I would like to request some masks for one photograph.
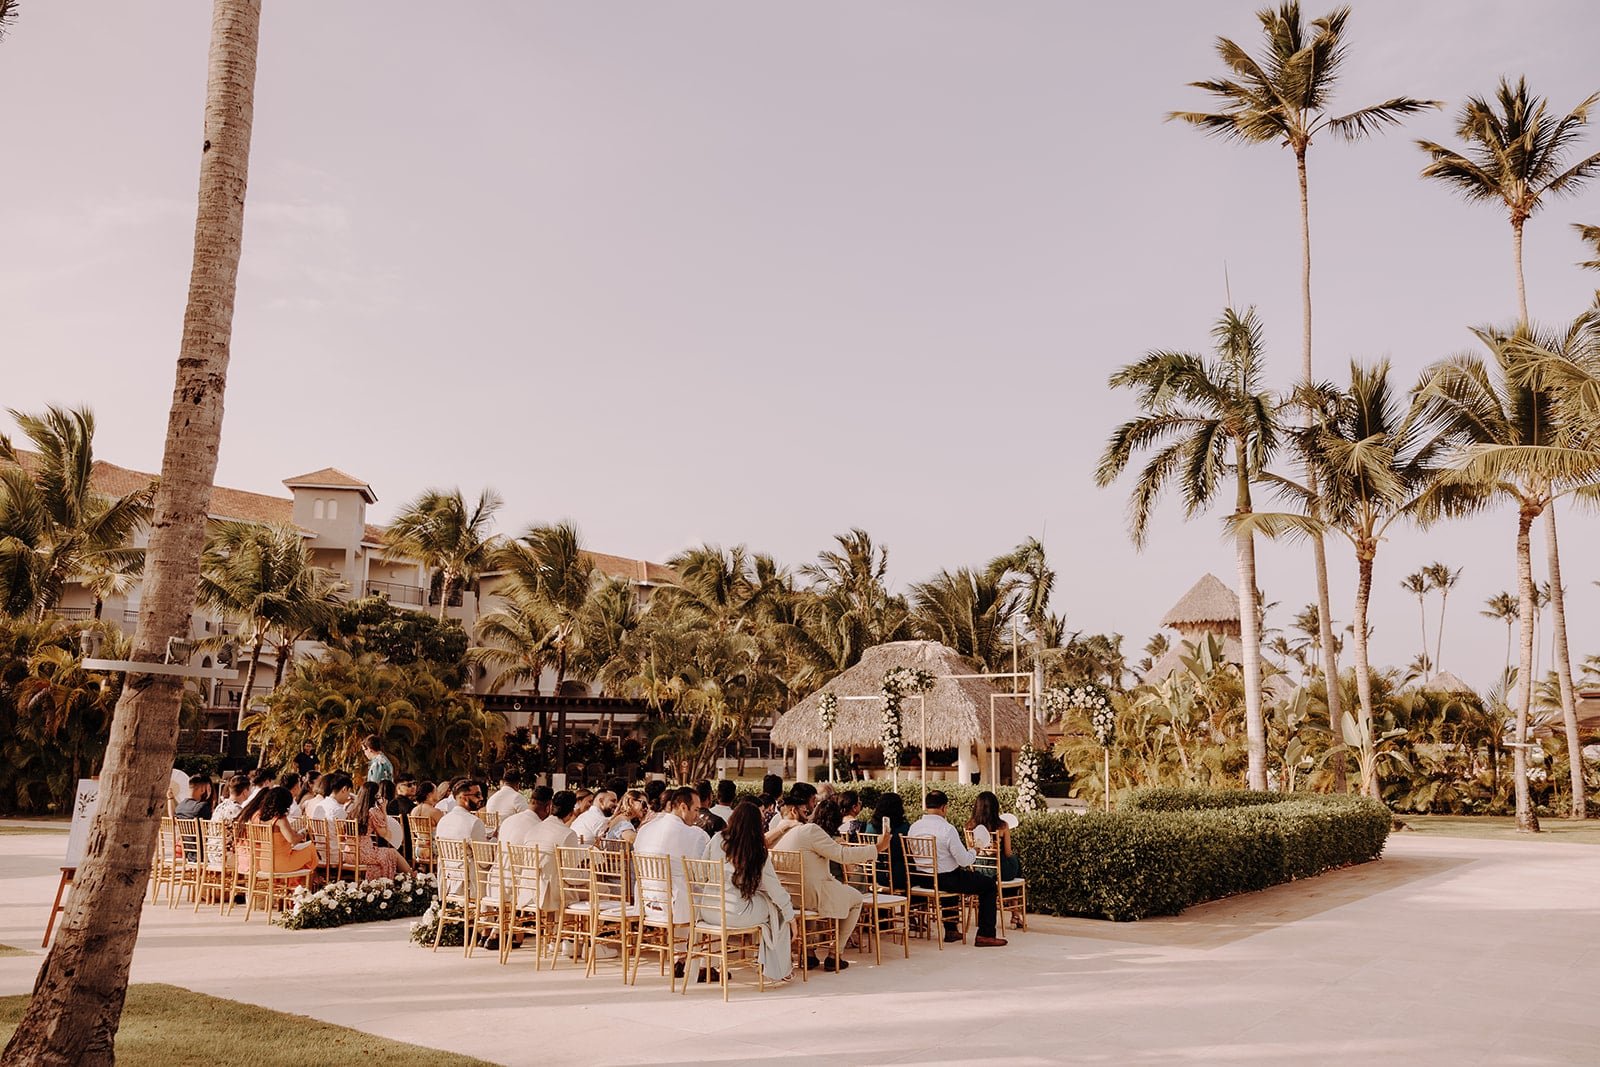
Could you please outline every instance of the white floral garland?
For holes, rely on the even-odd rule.
[[[881,729],[881,743],[885,765],[892,768],[897,767],[903,745],[903,726],[901,716],[901,707],[905,695],[925,692],[933,687],[934,678],[928,671],[917,668],[899,667],[885,672],[881,688],[884,705]]]
[[[823,727],[829,731],[833,730],[837,720],[839,699],[835,693],[828,691],[824,691],[819,698],[819,710]]]
[[[1114,744],[1116,728],[1115,710],[1107,690],[1093,683],[1080,683],[1045,690],[1041,697],[1042,709],[1047,720],[1059,720],[1072,710],[1081,710],[1088,713],[1091,725],[1099,745],[1109,748]]]
[[[291,929],[324,928],[352,923],[377,921],[415,916],[423,912],[435,896],[437,884],[433,874],[401,875],[393,879],[371,879],[360,882],[348,881],[329,882],[314,893],[303,886],[295,888],[287,909],[272,918],[275,924]]]
[[[1038,782],[1039,766],[1039,752],[1030,742],[1024,744],[1019,754],[1015,770],[1016,784],[1016,810],[1020,814],[1042,810],[1044,805]]]

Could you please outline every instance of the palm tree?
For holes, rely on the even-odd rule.
[[[1467,99],[1457,119],[1457,134],[1466,144],[1459,150],[1421,139],[1416,143],[1431,158],[1421,176],[1439,180],[1471,202],[1498,203],[1505,208],[1511,226],[1519,320],[1525,329],[1529,323],[1523,269],[1523,232],[1526,221],[1542,208],[1545,198],[1572,195],[1600,171],[1600,152],[1568,165],[1568,158],[1588,121],[1588,111],[1600,98],[1600,93],[1592,95],[1559,120],[1550,115],[1546,99],[1531,94],[1524,77],[1513,85],[1502,77],[1492,102],[1476,96]]]
[[[1440,443],[1419,416],[1417,406],[1404,402],[1391,381],[1388,361],[1371,365],[1352,363],[1348,390],[1321,389],[1309,427],[1297,433],[1299,448],[1320,487],[1320,494],[1276,475],[1268,478],[1282,490],[1308,505],[1315,494],[1325,523],[1350,541],[1358,564],[1353,626],[1355,667],[1360,716],[1357,722],[1362,737],[1370,737],[1374,711],[1369,645],[1369,607],[1377,552],[1394,523],[1410,516],[1429,485],[1439,461]],[[1426,592],[1426,580],[1419,574],[1410,576],[1404,584],[1408,590]],[[1378,796],[1378,782],[1370,777],[1361,784],[1368,796]]]
[[[1442,659],[1442,644],[1449,592],[1458,583],[1463,571],[1459,568],[1453,570],[1444,563],[1436,561],[1422,569],[1427,577],[1431,589],[1439,591],[1441,598],[1440,619],[1436,636],[1436,650],[1433,659],[1433,664],[1436,671],[1443,670]]]
[[[129,659],[159,664],[170,640],[188,636],[220,437],[246,195],[260,9],[258,0],[216,0],[212,22],[193,263],[159,487],[155,497],[142,609]],[[1,1059],[17,1064],[111,1064],[158,826],[150,813],[159,810],[169,785],[184,687],[178,675],[131,673],[119,699],[102,775],[98,812],[61,926],[34,985],[32,998]]]
[[[939,641],[981,664],[985,670],[998,670],[1009,661],[1009,642],[1012,623],[1023,604],[1025,593],[1016,580],[991,568],[980,571],[958,568],[953,572],[945,570],[925,581],[912,586],[913,626],[922,637]]]
[[[431,489],[404,505],[383,536],[386,558],[412,558],[428,568],[438,589],[439,619],[443,620],[453,594],[476,579],[487,566],[495,550],[489,531],[494,517],[504,502],[493,490],[484,489],[470,511],[458,487],[449,492]]]
[[[1506,651],[1504,672],[1509,673],[1511,668],[1511,647],[1513,627],[1518,619],[1519,601],[1515,594],[1508,592],[1502,592],[1489,598],[1485,602],[1486,608],[1479,613],[1484,617],[1504,622],[1507,629]]]
[[[36,449],[33,455],[20,454],[9,439],[0,434],[0,611],[15,616],[29,616],[37,621],[56,606],[67,582],[85,576],[136,573],[143,561],[143,550],[130,545],[135,533],[148,522],[155,485],[139,488],[119,498],[109,498],[92,487],[94,416],[88,409],[49,408],[41,415],[9,412]],[[95,587],[102,590],[118,583],[107,577]]]
[[[1211,112],[1172,112],[1168,119],[1184,122],[1227,140],[1245,144],[1276,144],[1291,149],[1295,160],[1299,194],[1301,250],[1302,352],[1301,383],[1308,386],[1313,382],[1311,260],[1307,156],[1314,139],[1324,131],[1347,142],[1365,139],[1415,113],[1442,106],[1441,102],[1400,96],[1335,117],[1326,111],[1349,46],[1342,37],[1351,10],[1345,5],[1312,22],[1309,33],[1297,1],[1257,11],[1265,49],[1259,60],[1229,38],[1219,37],[1214,47],[1230,73],[1222,78],[1189,83],[1217,98],[1222,110]],[[1324,541],[1319,531],[1310,531],[1322,629],[1319,642],[1325,676],[1339,678]],[[1338,685],[1328,686],[1329,723],[1337,737],[1342,709]],[[1343,757],[1336,757],[1335,774],[1343,782]],[[1308,471],[1307,484],[1315,493],[1315,475]]]
[[[1600,270],[1600,226],[1575,223],[1574,227],[1578,232],[1581,239],[1593,245],[1596,258],[1579,264],[1582,268],[1590,270]]]
[[[1136,547],[1144,544],[1153,507],[1164,490],[1177,490],[1190,517],[1208,508],[1231,478],[1236,502],[1230,520],[1237,555],[1250,788],[1266,788],[1265,726],[1263,716],[1259,621],[1251,482],[1264,470],[1277,445],[1275,401],[1261,387],[1261,328],[1252,309],[1241,316],[1229,308],[1214,327],[1216,360],[1182,352],[1154,351],[1111,375],[1110,386],[1135,389],[1142,413],[1115,430],[1098,463],[1095,480],[1103,487],[1118,479],[1138,451],[1156,450],[1139,474],[1130,503],[1130,528]]]
[[[1415,596],[1419,604],[1419,619],[1421,630],[1421,650],[1418,660],[1431,666],[1427,652],[1428,644],[1426,633],[1426,616],[1425,599],[1431,588],[1427,573],[1421,569],[1406,576],[1401,583],[1402,590]]]
[[[1475,355],[1458,356],[1435,364],[1426,372],[1420,397],[1447,432],[1464,445],[1441,478],[1442,487],[1461,487],[1477,494],[1481,503],[1503,497],[1517,506],[1519,521],[1516,545],[1522,648],[1518,673],[1517,744],[1525,744],[1534,675],[1535,586],[1533,581],[1529,532],[1533,522],[1557,500],[1600,480],[1600,451],[1596,451],[1595,422],[1562,418],[1562,394],[1537,382],[1523,330],[1513,335],[1480,328],[1474,332],[1490,351],[1490,361]],[[1528,797],[1526,751],[1517,747],[1514,752],[1519,830],[1536,831],[1538,825]],[[1576,776],[1582,773],[1574,713],[1569,739]],[[1537,343],[1547,351],[1563,351],[1572,335],[1565,338],[1540,338]],[[1584,809],[1584,791],[1579,778],[1573,797],[1574,812]],[[1552,603],[1558,598],[1559,562],[1552,569]],[[1546,542],[1553,560],[1557,550],[1553,537]]]

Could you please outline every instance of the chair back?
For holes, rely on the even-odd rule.
[[[169,868],[174,862],[178,854],[178,844],[175,820],[169,816],[163,816],[159,822],[156,856],[159,864]]]
[[[470,875],[470,860],[465,840],[435,839],[433,843],[437,867],[438,886],[441,899],[470,902],[475,899],[472,894],[475,881]]]
[[[487,829],[492,834],[497,833],[501,822],[501,814],[484,809],[476,813]]]
[[[938,851],[937,840],[930,836],[907,836],[902,837],[902,847],[907,876],[918,875],[932,878],[937,887]]]
[[[433,842],[434,821],[427,816],[407,815],[407,821],[411,833],[412,849],[412,862],[418,867],[432,867],[435,861]]]
[[[650,923],[666,923],[671,921],[672,912],[673,882],[671,867],[671,857],[662,854],[634,852],[632,856],[635,875],[636,897],[642,908],[644,920]]]
[[[591,874],[590,903],[592,911],[628,910],[633,905],[629,893],[629,853],[612,851],[588,850]]]
[[[217,822],[208,820],[199,822],[199,829],[203,847],[204,863],[208,870],[227,870],[234,862],[233,853],[235,838],[233,822]]]
[[[334,834],[328,821],[320,818],[308,818],[308,830],[322,866],[326,872],[334,863],[337,855],[334,845]]]
[[[291,828],[301,834],[309,834],[309,820],[303,815],[293,815],[287,816],[289,820]]]
[[[697,860],[684,857],[682,863],[694,921],[717,926],[725,931],[727,927],[726,877],[724,860]]]
[[[769,855],[781,883],[791,896],[797,910],[802,909],[805,900],[804,889],[805,883],[803,858],[801,852],[790,850],[770,850]]]
[[[587,905],[592,891],[593,875],[590,858],[591,850],[584,847],[558,846],[557,851],[557,861],[562,910],[572,907]]]
[[[199,862],[204,856],[203,845],[199,820],[190,818],[179,818],[174,820],[175,831],[182,858],[185,862]],[[176,858],[179,854],[176,850],[174,854]]]
[[[504,865],[499,862],[500,856],[499,846],[495,842],[481,841],[467,841],[468,874],[473,887],[472,894],[474,898],[492,897],[496,901],[505,899],[507,885]]]
[[[245,825],[247,846],[246,851],[249,871],[257,875],[271,876],[275,874],[275,855],[272,837],[276,830],[275,826],[271,823],[253,821]]]
[[[361,879],[361,839],[364,835],[364,828],[356,819],[344,819],[335,821],[334,828],[337,840],[337,865],[351,868],[356,881]]]
[[[554,860],[541,845],[502,844],[501,859],[505,889],[519,910],[539,910],[545,897],[544,886],[552,881],[553,872],[547,862]]]

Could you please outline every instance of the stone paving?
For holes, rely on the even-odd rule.
[[[726,1006],[709,987],[673,996],[646,963],[636,987],[623,987],[614,967],[587,981],[577,970],[535,973],[527,956],[501,968],[493,953],[429,952],[407,943],[405,922],[296,933],[186,908],[146,907],[133,980],[161,981],[506,1064],[846,1063],[1179,1064],[1600,1064],[1600,1023],[1592,999],[1600,978],[1600,847],[1398,836],[1378,863],[1191,909],[1181,916],[1132,924],[1041,919],[1001,950],[913,942],[910,960],[887,957],[881,969],[854,955],[851,969],[763,994],[741,983]],[[64,835],[0,835],[0,943],[37,950],[64,843]],[[41,958],[0,958],[0,995],[28,992]]]

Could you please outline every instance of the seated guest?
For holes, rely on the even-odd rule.
[[[406,775],[393,783],[393,796],[387,796],[388,790],[384,789],[387,797],[386,810],[388,814],[403,817],[409,814],[415,805],[416,780]]]
[[[797,782],[790,788],[790,795],[801,799],[802,805],[803,819],[809,819],[817,804],[820,795],[818,787],[808,782]]]
[[[944,940],[948,943],[964,941],[958,922],[949,917],[960,912],[959,894],[971,894],[978,898],[978,932],[973,944],[979,947],[1002,946],[1008,942],[996,934],[997,881],[971,869],[977,855],[966,846],[959,833],[946,816],[948,800],[943,791],[933,790],[926,795],[923,816],[910,826],[908,836],[933,838],[937,845],[937,874],[942,897],[941,906],[946,916]],[[919,885],[932,886],[932,873],[924,859],[913,863],[912,877]],[[952,891],[951,896],[943,896],[946,890]]]
[[[358,839],[360,863],[367,878],[393,878],[397,872],[411,874],[411,866],[388,839],[390,828],[380,801],[380,781],[369,779],[357,790],[347,818],[355,821],[361,833]]]
[[[275,872],[279,874],[289,873],[316,868],[318,861],[317,852],[306,835],[294,829],[289,819],[289,808],[293,801],[289,789],[281,785],[264,787],[258,797],[259,801],[251,821],[260,824],[269,824],[272,828],[273,862]]]
[[[761,930],[758,958],[764,976],[769,981],[786,982],[792,978],[791,929],[795,909],[790,896],[776,874],[763,838],[763,824],[759,809],[753,802],[746,801],[736,806],[721,836],[708,843],[706,859],[724,859],[727,922],[730,927],[760,926]],[[715,923],[719,917],[703,911],[698,917],[701,921]]]
[[[291,798],[291,808],[288,814],[291,818],[298,817],[303,814],[299,804],[299,799],[305,788],[303,778],[296,772],[288,772],[281,775],[277,785],[289,791]]]
[[[324,796],[312,810],[308,817],[319,819],[327,823],[334,823],[348,818],[348,809],[353,793],[353,780],[350,774],[334,771],[322,776],[321,783],[324,790]]]
[[[446,814],[456,806],[457,801],[454,795],[455,788],[460,780],[445,780],[438,783],[438,798],[435,802],[435,807],[440,815]]]
[[[792,788],[789,794],[778,803],[779,815],[770,824],[765,836],[766,845],[770,848],[777,848],[777,842],[791,829],[804,823],[807,817],[805,808],[807,801],[803,791],[798,791],[798,782],[796,788]]]
[[[822,801],[836,798],[837,792],[835,787],[832,781],[825,781],[816,786],[818,803]]]
[[[862,787],[859,793],[862,812],[861,817],[864,823],[863,830],[870,833],[878,833],[879,829],[874,823],[875,812],[881,794],[878,788],[868,785]]]
[[[903,839],[911,826],[906,819],[903,798],[896,792],[884,792],[876,798],[876,806],[873,818],[869,824],[887,843],[884,859],[877,866],[877,881],[879,885],[896,893],[905,894],[907,890]]]
[[[862,817],[862,805],[857,793],[852,790],[844,790],[835,797],[843,817],[839,832],[841,836],[847,836],[866,831],[865,822]]]
[[[705,857],[710,837],[694,824],[698,810],[698,796],[692,787],[680,787],[667,792],[663,811],[640,828],[634,840],[633,849],[636,854],[655,854],[669,857],[672,870],[671,911],[674,922],[688,924],[693,918],[682,858],[700,859]],[[645,893],[641,901],[646,911],[661,914],[666,912],[668,902],[661,899],[659,893]],[[677,971],[681,977],[681,960]]]
[[[175,810],[175,818],[186,819],[210,820],[212,813],[212,780],[208,774],[202,772],[191,776],[189,780],[189,789],[187,797],[178,803]]]
[[[428,818],[436,823],[441,815],[434,803],[437,796],[438,787],[431,781],[422,780],[416,782],[412,799],[413,805],[408,815]]]
[[[576,801],[575,814],[579,817],[583,816],[593,804],[595,794],[585,787],[575,790]]]
[[[645,784],[644,792],[647,808],[647,812],[643,822],[648,823],[651,819],[664,810],[665,801],[663,799],[668,790],[667,784],[664,780],[654,779]]]
[[[788,830],[778,842],[777,849],[801,853],[803,867],[805,898],[800,907],[812,910],[821,918],[841,920],[841,939],[855,930],[862,905],[862,893],[834,878],[830,864],[873,862],[881,849],[887,846],[887,838],[880,844],[845,845],[835,839],[842,817],[837,802],[830,799],[819,802],[810,822],[799,824]],[[824,971],[841,971],[849,966],[847,962],[832,953],[820,964]],[[818,967],[817,959],[808,957],[806,967]]]
[[[765,797],[772,798],[773,804],[770,810],[766,810],[766,828],[770,830],[775,819],[779,817],[777,811],[777,802],[785,795],[782,776],[770,773],[763,776],[762,793]]]
[[[241,813],[250,789],[249,777],[244,773],[231,775],[227,780],[223,798],[214,807],[210,821],[221,823],[230,823],[236,821]]]
[[[699,800],[699,810],[703,812],[707,810],[712,806],[714,794],[712,784],[709,780],[701,780],[695,784],[696,793]]]
[[[598,840],[616,810],[618,799],[617,795],[609,790],[602,790],[593,796],[592,802],[588,809],[579,813],[573,824],[573,828],[582,844],[592,844]]]
[[[772,794],[762,793],[756,802],[762,816],[762,823],[764,827],[770,826],[778,812],[780,798]]]
[[[619,801],[616,811],[603,827],[598,840],[634,842],[637,829],[643,824],[648,811],[646,794],[641,790],[631,789],[625,792]]]
[[[483,805],[483,784],[475,781],[464,779],[455,784],[454,797],[457,802],[456,806],[441,816],[435,826],[434,835],[437,840],[483,841],[488,839],[487,829],[476,813]]]
[[[541,819],[547,818],[551,815],[554,794],[552,787],[545,785],[538,785],[531,792],[530,810]]]
[[[727,824],[721,818],[708,809],[700,811],[694,824],[707,834],[712,844],[717,843]]]
[[[484,807],[485,811],[504,817],[528,810],[530,804],[520,791],[523,783],[521,774],[517,770],[509,768],[502,773],[500,786],[488,799]]]
[[[309,816],[311,807],[324,795],[321,786],[322,774],[314,770],[303,775],[301,779],[301,789],[298,801],[302,815]]]
[[[999,875],[1002,880],[1010,880],[1020,877],[1020,864],[1011,847],[1011,826],[1001,818],[999,800],[995,793],[986,790],[979,793],[975,800],[972,816],[966,824],[977,850],[985,850],[997,845]]]
[[[576,816],[576,798],[572,791],[563,790],[553,793],[550,816],[540,820],[531,809],[506,818],[501,824],[497,839],[504,844],[540,846],[544,872],[541,882],[542,893],[539,908],[547,911],[556,908],[559,879],[559,856],[557,849],[561,847],[576,847],[580,841],[571,826]]]
[[[261,789],[277,784],[277,777],[275,769],[267,767],[259,767],[249,772],[250,789],[246,799],[246,803],[255,798]]]
[[[722,779],[717,783],[716,792],[716,803],[709,809],[726,823],[731,817],[733,808],[737,798],[737,787],[733,781],[726,779]]]

